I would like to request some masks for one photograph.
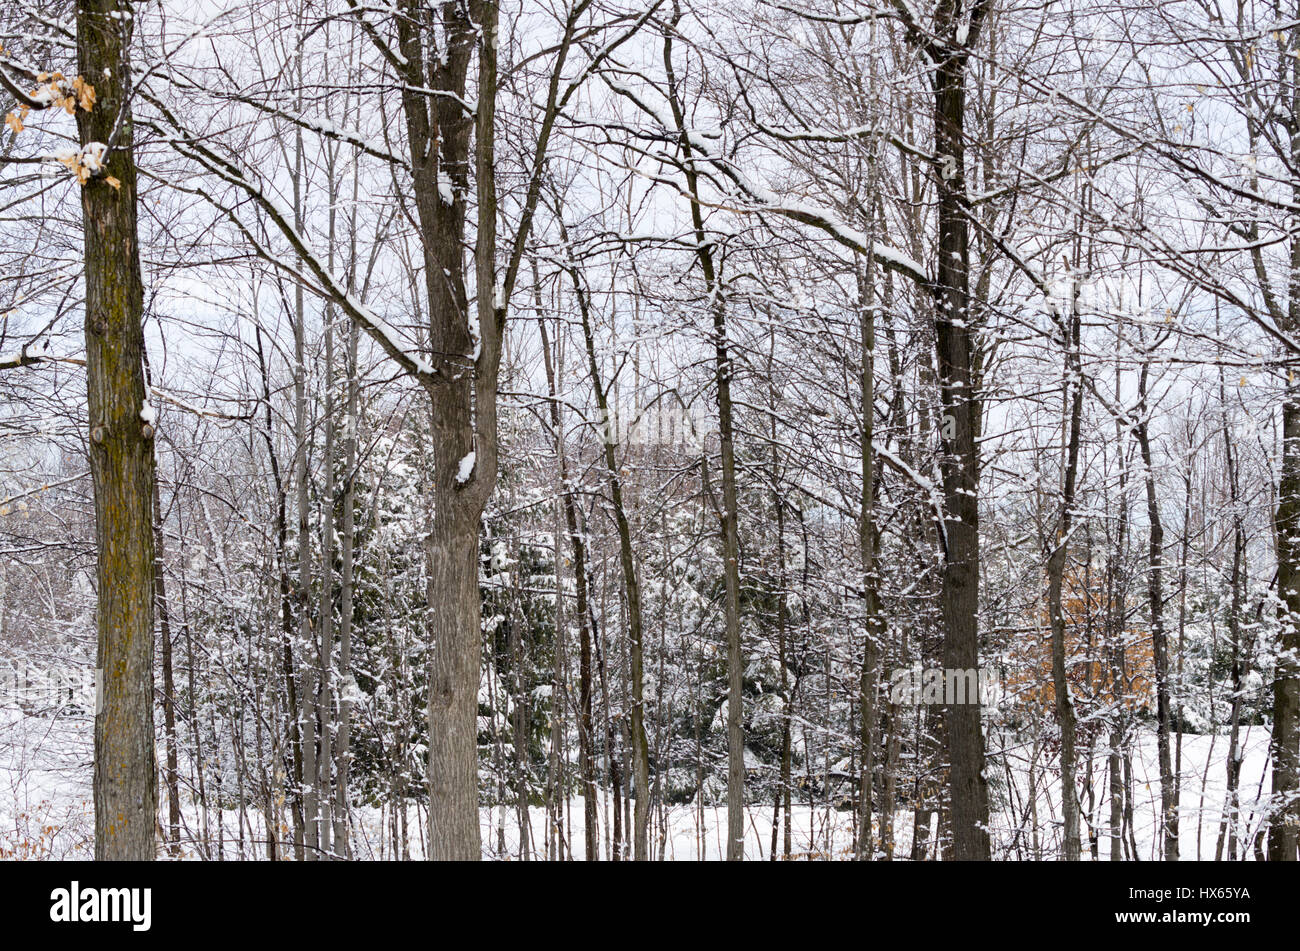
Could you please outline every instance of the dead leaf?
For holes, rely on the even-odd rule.
[[[73,90],[77,95],[80,105],[84,111],[90,111],[95,103],[96,99],[96,95],[93,86],[85,81],[80,75],[73,80]]]

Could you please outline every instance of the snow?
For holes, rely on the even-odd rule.
[[[468,482],[473,472],[476,461],[476,452],[470,451],[459,461],[456,477],[456,482],[462,485]]]
[[[0,700],[0,856],[87,860],[93,855],[92,718],[84,711],[68,707],[28,716],[7,696]],[[1180,850],[1184,860],[1213,859],[1225,802],[1224,760],[1227,736],[1185,734],[1181,736],[1184,780],[1181,799]],[[661,852],[667,861],[720,860],[726,856],[727,808],[719,802],[669,804],[664,807],[667,825]],[[852,857],[853,817],[851,810],[794,802],[792,810],[793,858],[846,860]],[[1158,758],[1154,731],[1139,732],[1133,747],[1134,836],[1139,859],[1156,859],[1160,845],[1156,821],[1159,810]],[[1244,727],[1238,834],[1246,844],[1259,829],[1261,812],[1269,800],[1268,735],[1264,727]],[[1041,815],[1059,815],[1059,788],[1040,746],[1015,744],[1004,748],[1016,794],[1025,810],[1032,787]],[[224,827],[226,858],[238,858],[240,817],[237,808],[202,810],[192,791],[182,788],[182,858],[203,858],[191,837],[206,826],[214,849],[218,824]],[[520,834],[514,805],[480,808],[484,858],[497,859],[517,856]],[[390,836],[385,834],[385,813],[371,804],[354,806],[358,830],[354,843],[358,859],[392,859]],[[995,811],[991,821],[995,859],[1036,858],[1035,846],[1006,812]],[[771,840],[771,802],[752,802],[745,808],[745,859],[767,859]],[[583,858],[583,799],[574,797],[566,801],[566,832],[576,858]],[[896,858],[907,859],[913,843],[913,811],[906,807],[895,814]],[[245,819],[252,832],[242,857],[265,858],[261,837],[265,817],[250,806]],[[546,809],[530,807],[531,849],[545,849]],[[1059,848],[1059,823],[1044,829],[1037,851],[1051,858]],[[412,859],[424,858],[414,800],[409,803]],[[1103,743],[1097,750],[1092,769],[1097,777],[1106,775],[1106,750]],[[1109,859],[1110,837],[1101,834],[1098,860]],[[604,830],[611,804],[603,798],[596,806]],[[504,829],[505,853],[497,853],[498,829]],[[182,748],[182,775],[190,769]],[[1084,861],[1091,858],[1085,843]]]
[[[107,149],[105,143],[95,141],[88,143],[80,150],[80,163],[92,172],[97,171],[102,168]]]
[[[942,497],[933,481],[916,470],[881,443],[873,441],[872,451],[895,467],[919,488],[926,493],[934,513],[942,513],[944,509]],[[947,544],[946,524],[943,519],[937,517],[936,521],[945,549]]]

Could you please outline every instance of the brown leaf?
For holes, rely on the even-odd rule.
[[[73,88],[77,95],[81,106],[84,111],[90,111],[95,103],[96,99],[96,95],[93,86],[85,81],[80,75],[73,80]]]

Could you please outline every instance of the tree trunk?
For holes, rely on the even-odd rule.
[[[1083,389],[1079,354],[1080,318],[1077,298],[1078,280],[1072,286],[1071,311],[1060,325],[1066,349],[1066,362],[1063,385],[1063,408],[1067,422],[1059,519],[1047,562],[1048,584],[1048,603],[1051,633],[1051,662],[1056,716],[1061,735],[1060,753],[1064,851],[1066,861],[1078,861],[1080,857],[1080,822],[1076,783],[1076,720],[1067,667],[1066,626],[1062,602],[1062,591],[1072,525],[1079,455]]]
[[[496,386],[505,301],[497,299],[495,275],[496,213],[494,154],[497,6],[489,0],[468,5],[445,5],[435,13],[409,2],[397,28],[407,84],[402,94],[423,249],[433,373],[425,380],[430,399],[433,464],[433,518],[427,598],[431,651],[428,703],[429,858],[436,860],[477,860],[481,857],[477,773],[477,704],[481,651],[481,613],[478,546],[481,515],[496,480]],[[478,341],[472,332],[465,276],[464,237],[470,164],[474,165],[478,223],[474,260],[477,295]],[[469,63],[476,47],[479,53],[478,106],[472,119],[463,109]],[[427,38],[432,16],[441,16],[446,45],[435,56]],[[430,84],[447,94],[429,98],[422,90]]]
[[[91,173],[82,187],[85,269],[85,337],[91,472],[94,490],[97,555],[97,702],[94,736],[95,859],[99,860],[154,860],[157,798],[153,719],[153,647],[155,556],[153,516],[154,482],[154,419],[144,411],[147,401],[143,367],[143,292],[137,233],[137,187],[129,91],[132,8],[122,0],[80,0],[77,7],[78,71],[95,85],[94,107],[76,111],[81,148],[110,143],[101,170]]]
[[[855,858],[860,861],[872,859],[875,848],[872,823],[880,654],[884,625],[879,596],[879,579],[876,566],[877,531],[875,524],[875,472],[872,444],[874,428],[874,385],[875,313],[872,262],[868,255],[865,273],[859,273],[860,323],[860,359],[859,388],[861,407],[860,433],[861,501],[858,528],[862,567],[864,628],[864,652],[859,684],[860,730],[859,742],[860,770],[858,824]]]
[[[161,502],[159,487],[155,472],[153,503],[155,511],[155,576],[163,681],[162,695],[166,754],[166,781],[168,796],[168,826],[169,852],[174,857],[179,856],[180,828],[181,818],[180,813],[177,744],[175,710],[175,692],[172,635],[165,581]],[[275,836],[267,835],[273,841]]]
[[[1268,857],[1270,861],[1296,861],[1300,830],[1300,386],[1291,381],[1287,387],[1282,409],[1282,459],[1275,524],[1278,571],[1278,590],[1285,605],[1280,646],[1273,685],[1273,730],[1271,739],[1272,791],[1275,805],[1268,836]],[[1293,289],[1296,306],[1300,308],[1300,290]],[[1300,241],[1294,241],[1295,248],[1300,250]]]
[[[588,299],[576,269],[570,269],[578,300],[591,380],[601,418],[606,422],[603,434],[603,455],[619,542],[620,565],[627,599],[631,701],[630,724],[635,794],[633,825],[635,861],[650,859],[648,834],[649,794],[648,743],[644,725],[643,690],[643,631],[640,587],[616,454],[616,432],[596,356]]]
[[[563,430],[563,417],[558,396],[558,369],[552,361],[545,322],[540,315],[540,298],[538,320],[548,384],[551,423],[555,434],[558,476],[566,530],[573,554],[575,590],[575,606],[579,630],[579,706],[578,715],[579,771],[583,790],[585,859],[592,862],[599,858],[597,799],[595,771],[593,721],[592,654],[587,557],[585,537],[579,528],[577,507],[569,477]]]
[[[357,465],[357,436],[359,424],[359,398],[357,370],[358,327],[350,324],[347,348],[347,402],[344,437],[344,472],[342,551],[339,634],[339,673],[340,677],[337,731],[334,752],[336,779],[334,817],[335,849],[340,858],[351,858],[348,822],[350,805],[348,785],[351,756],[351,709],[356,683],[351,667],[352,625],[354,608],[355,516],[355,472]]]
[[[725,591],[724,618],[728,681],[727,731],[728,749],[727,807],[728,817],[727,861],[741,861],[744,849],[744,786],[743,677],[744,665],[739,616],[739,570],[738,507],[735,467],[733,409],[730,388],[735,369],[729,351],[724,293],[713,252],[713,240],[705,228],[698,179],[673,64],[671,31],[665,33],[663,57],[668,83],[668,97],[684,161],[683,165],[695,238],[696,257],[702,269],[712,318],[723,502],[721,516]]]
[[[1171,749],[1170,671],[1168,647],[1163,615],[1163,528],[1157,496],[1146,406],[1146,386],[1148,367],[1144,365],[1139,376],[1139,396],[1138,421],[1134,428],[1144,468],[1149,537],[1148,558],[1148,594],[1154,667],[1157,690],[1157,743],[1161,793],[1161,827],[1165,861],[1177,861],[1179,856],[1178,829],[1178,791],[1172,764]]]
[[[945,0],[937,10],[937,34],[943,38],[933,72],[935,150],[937,155],[938,241],[934,290],[936,342],[943,420],[940,428],[941,460],[945,521],[945,553],[941,578],[941,613],[944,629],[943,666],[949,670],[979,669],[979,460],[977,442],[981,410],[974,380],[976,338],[969,286],[969,253],[964,170],[966,74],[968,47],[977,31],[977,20],[970,25],[964,44],[949,43],[947,38],[958,30],[956,5]],[[990,859],[988,790],[984,773],[985,748],[978,698],[946,706],[946,728],[949,757],[950,819],[953,831],[952,858],[959,860]],[[978,3],[973,18],[987,5]]]

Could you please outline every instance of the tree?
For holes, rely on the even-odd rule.
[[[143,292],[137,224],[137,177],[133,149],[130,48],[134,20],[130,6],[117,0],[82,0],[77,7],[78,94],[77,115],[80,147],[74,172],[82,186],[86,280],[85,319],[90,456],[94,484],[98,559],[97,672],[104,702],[95,722],[96,859],[147,860],[154,859],[157,798],[153,721],[154,566],[153,504],[155,413],[146,394],[144,374]]]

